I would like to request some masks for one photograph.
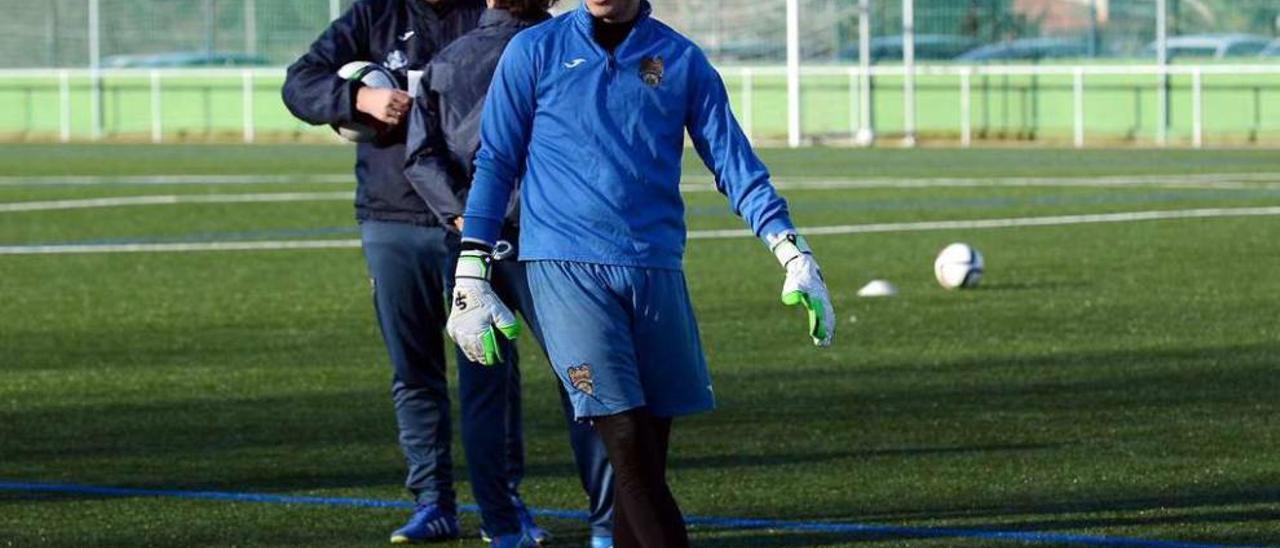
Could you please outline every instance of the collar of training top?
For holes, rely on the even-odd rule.
[[[594,19],[587,6],[587,2],[582,2],[580,8],[575,12],[574,16],[575,24],[590,37],[594,33]],[[651,15],[652,9],[650,2],[647,0],[641,0],[634,22],[636,27]]]
[[[453,0],[439,0],[436,2],[430,2],[427,0],[408,0],[410,10],[415,16],[436,19],[444,18],[455,7]]]
[[[489,8],[484,11],[480,18],[478,25],[480,27],[495,27],[500,26],[519,27],[530,26],[541,22],[550,18],[550,14],[543,12],[528,18],[520,18],[513,15],[510,11],[503,9],[497,9]]]

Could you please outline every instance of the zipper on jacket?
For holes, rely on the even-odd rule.
[[[616,73],[618,68],[617,53],[629,42],[633,39],[639,30],[639,26],[642,21],[637,21],[628,35],[611,51],[605,50],[595,39],[591,33],[586,33],[585,38],[597,52],[603,54],[606,58],[606,67],[607,73],[611,76]]]
[[[611,76],[616,72],[617,65],[616,52],[617,48],[613,51],[606,51],[591,35],[587,35],[585,38],[594,50],[605,57],[606,61],[606,73]],[[622,47],[620,43],[618,47]]]

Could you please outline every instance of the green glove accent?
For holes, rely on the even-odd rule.
[[[788,306],[793,306],[799,304],[803,305],[807,312],[809,323],[809,332],[811,336],[815,341],[824,339],[826,336],[826,326],[822,324],[820,318],[823,318],[823,306],[821,302],[810,299],[809,295],[803,292],[797,291],[793,291],[782,296],[782,302]]]
[[[509,340],[515,341],[521,331],[521,324],[518,317],[516,322],[509,326],[495,328],[491,327],[482,335],[482,343],[484,351],[484,359],[481,365],[492,366],[501,362],[502,358],[496,334],[495,332],[500,332]]]
[[[522,325],[520,322],[519,318],[516,318],[516,322],[509,326],[499,328],[506,337],[510,340],[516,340],[522,331]]]

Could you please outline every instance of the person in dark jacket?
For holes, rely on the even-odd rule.
[[[421,92],[415,100],[408,127],[406,174],[415,187],[429,197],[426,201],[442,226],[459,226],[480,137],[480,116],[491,80],[505,46],[518,32],[550,18],[546,11],[555,0],[489,0],[490,9],[483,14],[478,28],[449,45],[432,60],[423,79]],[[506,340],[498,346],[502,361],[489,367],[470,361],[459,351],[459,387],[462,416],[462,438],[474,495],[481,511],[483,530],[496,546],[519,545],[521,535],[526,543],[545,541],[540,529],[522,524],[524,513],[517,490],[523,475],[523,445],[511,442],[522,439],[520,371],[516,345]],[[566,391],[559,389],[581,482],[589,497],[593,547],[612,546],[612,472],[603,443],[588,423],[576,421]],[[504,299],[521,312],[538,341],[542,340],[522,264],[514,260],[517,248],[509,242],[518,242],[518,201],[512,199],[504,236],[508,258],[494,263],[493,282]]]
[[[357,144],[355,208],[374,294],[375,311],[394,372],[392,390],[400,442],[408,467],[406,485],[418,506],[406,525],[392,533],[391,542],[401,543],[451,539],[459,535],[450,448],[451,432],[444,343],[441,331],[445,322],[445,297],[450,287],[459,246],[457,232],[446,230],[429,208],[430,195],[417,189],[404,175],[405,124],[412,98],[405,91],[367,88],[336,76],[338,69],[353,60],[379,63],[397,75],[403,89],[414,91],[416,78],[438,52],[459,37],[475,28],[485,7],[484,0],[359,0],[327,29],[289,69],[283,91],[284,102],[294,115],[311,124],[341,124],[367,115],[382,123],[382,131],[373,141]]]

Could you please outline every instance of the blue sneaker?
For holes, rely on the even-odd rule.
[[[513,496],[512,499],[517,511],[517,517],[519,521],[522,532],[539,545],[545,544],[549,542],[551,538],[551,534],[546,530],[537,525],[533,517],[521,499],[517,496]],[[487,543],[492,543],[495,539],[490,536],[482,527],[480,531],[481,540]]]
[[[590,548],[613,548],[614,544],[611,536],[593,536],[591,540]]]
[[[392,544],[404,544],[439,541],[455,539],[459,536],[459,525],[456,515],[444,512],[437,504],[420,504],[406,524],[392,533],[390,540]]]
[[[533,517],[523,502],[518,498],[514,498],[514,502],[516,506],[518,518],[524,533],[539,545],[545,544],[549,542],[551,538],[551,534],[546,530],[536,524]]]
[[[489,544],[490,548],[537,548],[541,545],[526,533],[521,534],[503,535],[493,538]]]

